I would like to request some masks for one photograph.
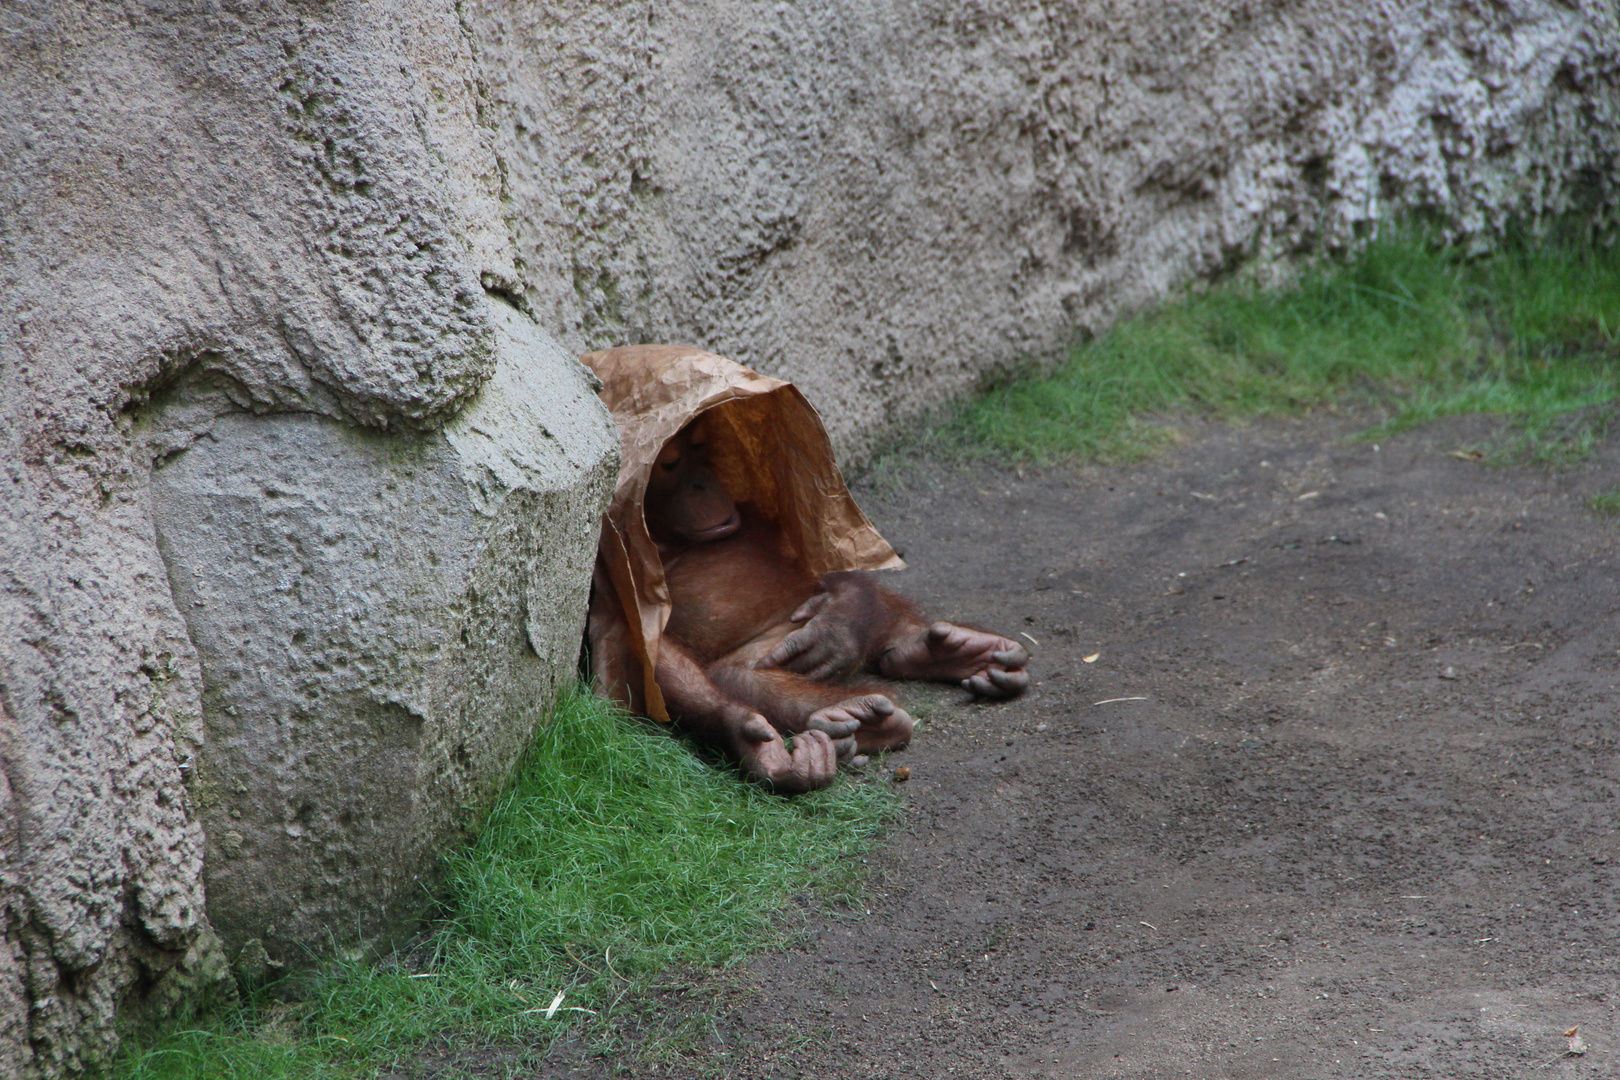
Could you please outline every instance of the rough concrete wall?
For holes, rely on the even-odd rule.
[[[468,0],[460,6],[478,65],[480,114],[500,163],[503,211],[518,251],[512,290],[576,350],[645,341],[688,340],[797,382],[825,413],[839,451],[856,460],[905,420],[1014,366],[1052,358],[1064,344],[1188,283],[1238,267],[1346,245],[1401,210],[1421,210],[1460,238],[1487,238],[1506,220],[1613,204],[1620,170],[1620,16],[1608,0],[1382,3],[856,0],[793,4],[719,0],[697,3]]]
[[[647,161],[632,157],[627,191],[639,216],[646,277],[607,280],[591,308],[619,337],[586,319],[582,328],[592,346],[640,338],[689,340],[798,383],[824,412],[841,452],[859,456],[895,424],[1013,364],[1050,356],[1078,332],[1091,332],[1188,282],[1251,260],[1346,243],[1372,222],[1403,208],[1423,208],[1459,234],[1488,234],[1509,214],[1540,215],[1616,188],[1620,154],[1620,27],[1612,0],[1393,3],[1337,2],[1032,2],[1028,0],[848,0],[825,4],[715,3],[654,5]]]
[[[643,225],[633,209],[643,195],[652,109],[652,6],[644,0],[464,0],[459,6],[477,63],[479,114],[498,157],[503,215],[517,253],[511,292],[578,353],[601,341],[619,344],[631,298],[647,303],[653,283],[649,260],[661,255],[640,241]]]
[[[26,2],[0,6],[0,515],[0,1076],[93,1072],[110,1054],[117,1007],[162,1009],[182,994],[221,984],[224,954],[207,918],[204,878],[218,870],[234,788],[199,786],[230,689],[210,682],[211,647],[194,609],[181,613],[170,579],[196,589],[211,570],[184,548],[160,555],[150,479],[155,458],[182,465],[195,440],[217,449],[251,426],[324,431],[330,474],[363,473],[378,458],[440,454],[439,504],[462,515],[463,559],[433,588],[393,599],[442,631],[487,631],[492,641],[436,668],[419,653],[372,639],[401,706],[381,722],[423,726],[422,755],[402,770],[420,781],[448,754],[446,794],[417,791],[424,837],[405,853],[405,876],[446,833],[449,797],[488,798],[542,701],[501,709],[573,667],[596,512],[612,472],[613,430],[575,365],[524,317],[503,315],[485,291],[509,289],[517,256],[500,209],[500,168],[479,111],[470,40],[452,3]],[[566,446],[565,461],[537,463],[538,430],[500,431],[501,423],[538,421],[495,392],[502,350],[515,353],[576,412],[545,421]],[[292,531],[241,574],[298,577],[300,544],[318,547],[320,536]],[[244,669],[281,660],[279,642],[229,658]],[[390,525],[404,534],[428,507],[403,505]],[[273,454],[255,463],[261,482],[275,479]],[[259,882],[261,900],[280,904],[272,879]],[[361,849],[349,878],[374,873]],[[493,581],[487,611],[468,598]],[[334,713],[361,700],[331,692]],[[303,747],[315,758],[353,748]]]

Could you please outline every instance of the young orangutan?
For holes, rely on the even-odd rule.
[[[1005,698],[1021,694],[1028,682],[1026,650],[1006,637],[954,624],[926,621],[911,602],[859,571],[828,574],[817,580],[785,543],[779,528],[747,504],[735,504],[710,469],[705,421],[701,416],[666,443],[656,459],[643,504],[648,529],[658,548],[672,605],[653,675],[674,720],[698,737],[733,753],[748,773],[786,794],[830,785],[839,760],[906,746],[914,720],[896,705],[882,686],[854,681],[861,674],[955,682],[980,697]],[[778,733],[795,737],[791,752]]]

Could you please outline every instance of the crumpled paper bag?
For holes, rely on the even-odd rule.
[[[661,636],[672,611],[661,561],[644,519],[643,502],[654,459],[664,444],[699,414],[710,413],[711,466],[732,499],[779,523],[788,544],[817,576],[839,571],[899,568],[905,565],[856,505],[836,465],[827,434],[816,411],[796,388],[717,355],[682,345],[642,345],[591,352],[581,358],[605,384],[599,395],[619,425],[623,459],[614,495],[603,520],[589,611],[588,636],[599,690],[637,713],[666,723],[670,718],[654,678]]]

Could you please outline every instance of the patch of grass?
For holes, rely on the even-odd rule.
[[[309,978],[291,1003],[263,995],[210,1017],[177,1024],[125,1052],[116,1074],[126,1080],[238,1077],[265,1080],[370,1076],[448,1039],[457,1053],[521,1041],[532,1047],[585,1023],[605,1037],[622,1002],[647,993],[661,971],[723,966],[788,936],[781,913],[793,895],[811,890],[825,901],[855,896],[865,876],[861,855],[897,812],[897,798],[884,783],[843,777],[831,790],[783,800],[697,758],[688,746],[626,716],[586,691],[565,695],[475,844],[448,859],[446,915],[422,948],[380,964],[353,959],[334,963]],[[567,995],[550,1019],[545,1015],[559,991]]]
[[[1620,517],[1620,488],[1614,488],[1591,496],[1587,500],[1587,506],[1594,512],[1605,517]]]
[[[1355,397],[1379,404],[1392,415],[1368,436],[1383,436],[1441,416],[1494,412],[1511,418],[1512,436],[1503,451],[1555,463],[1585,454],[1603,431],[1610,401],[1620,394],[1620,243],[1603,246],[1582,237],[1507,240],[1496,252],[1473,259],[1408,230],[1390,228],[1352,257],[1308,267],[1290,286],[1267,291],[1242,282],[1217,286],[1120,323],[1105,337],[1076,349],[1057,373],[996,388],[949,424],[950,441],[1016,460],[1119,460],[1140,457],[1166,436],[1163,427],[1143,422],[1142,416],[1186,408],[1222,418],[1292,412]]]

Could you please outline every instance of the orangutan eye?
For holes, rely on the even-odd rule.
[[[671,472],[675,471],[679,464],[679,459],[678,458],[665,462],[660,462],[660,467],[666,471]]]

